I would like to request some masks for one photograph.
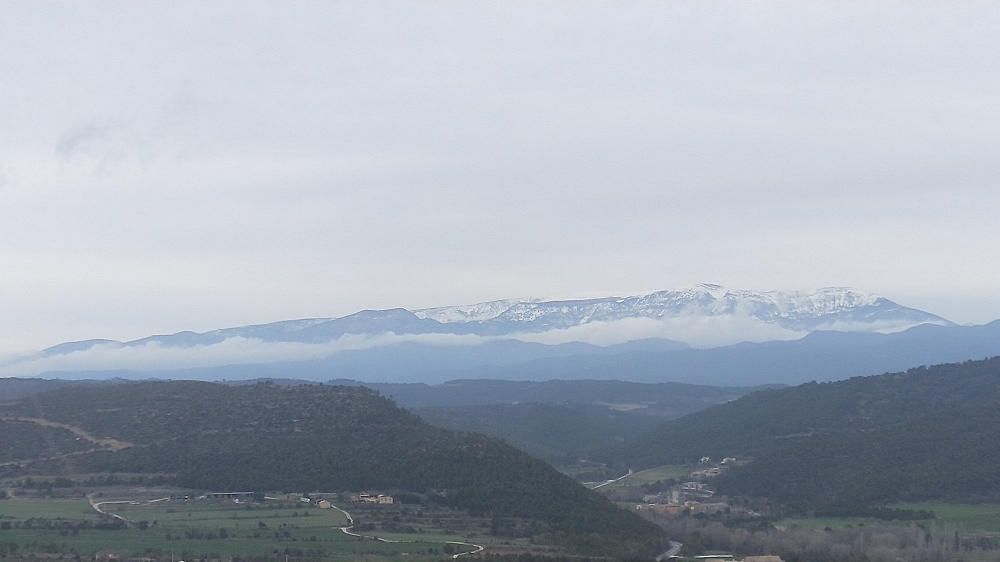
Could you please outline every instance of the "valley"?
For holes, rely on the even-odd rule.
[[[993,454],[972,444],[995,441],[1000,363],[995,359],[912,369],[905,372],[788,387],[726,388],[670,383],[462,380],[439,385],[257,379],[223,384],[186,381],[78,383],[48,391],[41,385],[21,399],[0,403],[0,425],[8,438],[0,447],[0,515],[10,520],[8,548],[81,553],[113,535],[124,545],[145,544],[144,557],[162,557],[172,546],[194,558],[232,551],[249,560],[279,555],[324,559],[466,556],[606,556],[645,559],[672,550],[674,556],[780,554],[785,561],[838,561],[858,555],[848,545],[893,536],[887,555],[950,562],[957,551],[967,560],[988,560],[1000,547]],[[397,500],[386,507],[357,502],[362,491],[378,491]],[[257,528],[265,515],[277,517],[278,533]],[[917,529],[926,536],[917,542],[905,534]],[[815,547],[805,554],[795,541],[807,541]],[[236,497],[220,494],[226,490],[252,490]],[[81,515],[80,502],[96,506]],[[242,547],[232,550],[226,541],[241,541]],[[9,381],[25,393],[22,381]]]
[[[1000,2],[575,0],[570,1],[2,0],[0,9],[0,554],[6,562],[1000,562],[1000,57]]]

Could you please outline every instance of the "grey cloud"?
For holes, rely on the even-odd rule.
[[[554,298],[640,292],[716,279],[730,285],[783,289],[844,284],[930,304],[928,308],[962,322],[999,318],[999,181],[1000,97],[1000,14],[982,3],[704,2],[583,2],[291,3],[247,2],[124,3],[106,9],[76,2],[9,4],[0,9],[13,24],[0,38],[2,130],[0,157],[7,180],[0,196],[0,309],[0,350],[99,336],[126,339],[151,333],[397,306],[418,307],[526,294]]]
[[[373,334],[349,334],[325,343],[271,342],[245,337],[230,337],[218,343],[190,346],[173,346],[152,342],[137,344],[102,343],[85,349],[66,353],[42,355],[23,354],[0,357],[0,376],[32,376],[55,371],[105,371],[114,370],[149,371],[257,364],[284,361],[305,361],[327,358],[342,352],[372,349],[408,343],[436,346],[476,346],[487,342],[505,339],[548,344],[580,342],[603,346],[650,338],[666,338],[685,341],[697,347],[712,347],[746,341],[790,340],[802,337],[806,333],[787,330],[747,318],[723,316],[714,318],[698,317],[679,317],[665,321],[637,318],[606,322],[594,322],[572,328],[538,333],[521,333],[502,336],[489,336],[446,334],[397,334],[392,332]]]
[[[187,347],[175,347],[152,343],[140,345],[100,344],[81,351],[47,356],[10,356],[0,366],[0,376],[32,376],[55,371],[86,371],[119,370],[144,371],[255,364],[288,361],[321,359],[343,351],[355,351],[408,342],[430,345],[464,346],[481,344],[491,338],[444,334],[402,335],[386,333],[369,335],[348,335],[327,343],[317,344],[286,342],[266,342],[252,338],[232,337],[216,344]]]
[[[63,158],[69,159],[82,154],[87,155],[92,155],[99,145],[108,139],[110,132],[110,127],[91,123],[85,123],[73,127],[62,134],[56,143],[55,148],[56,153]]]
[[[647,318],[636,318],[607,322],[593,322],[569,328],[539,333],[516,335],[518,340],[548,344],[557,344],[581,341],[598,345],[612,345],[650,338],[664,338],[689,344],[693,347],[706,348],[728,345],[746,341],[753,342],[779,340],[794,340],[805,336],[806,332],[791,330],[749,318],[733,315],[709,317],[681,316],[664,320],[655,320]]]

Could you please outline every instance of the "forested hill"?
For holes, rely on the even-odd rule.
[[[623,442],[628,438],[650,430],[664,418],[613,410],[604,406],[585,404],[530,403],[516,404],[487,404],[471,406],[439,407],[422,408],[414,410],[421,418],[435,426],[464,431],[472,431],[498,437],[532,455],[557,464],[571,464],[589,456],[597,449],[603,449]]]
[[[721,491],[767,496],[803,509],[848,507],[866,503],[941,497],[964,498],[996,495],[1000,487],[1000,460],[993,448],[982,446],[1000,440],[1000,358],[985,360],[912,369],[905,372],[821,384],[811,383],[788,389],[761,391],[666,424],[614,454],[619,462],[643,466],[696,459],[701,456],[749,456],[756,460],[718,480]]]
[[[71,386],[77,386],[87,384],[107,384],[116,381],[76,381],[53,379],[21,378],[10,377],[6,378],[0,378],[0,401],[17,400],[36,394],[43,392]]]
[[[654,551],[661,537],[658,529],[528,455],[497,440],[476,434],[460,434],[432,427],[366,388],[320,385],[286,387],[270,384],[235,386],[195,382],[144,382],[95,387],[76,387],[39,394],[24,402],[0,407],[0,415],[41,418],[82,428],[94,436],[115,438],[135,445],[117,452],[103,451],[64,460],[76,471],[175,473],[178,484],[193,488],[217,490],[389,490],[431,493],[442,501],[478,514],[523,518],[540,522],[540,532],[582,552],[623,556],[645,555]]]
[[[718,387],[670,382],[640,383],[618,380],[553,380],[537,381],[480,379],[482,380],[455,380],[433,385],[418,383],[361,383],[354,381],[330,381],[334,383],[353,385],[360,384],[376,390],[408,408],[467,406],[490,404],[541,403],[618,405],[637,413],[661,416],[676,417],[697,411],[708,406],[732,400],[751,391],[752,388]]]

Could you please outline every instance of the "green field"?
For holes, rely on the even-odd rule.
[[[893,504],[891,507],[919,510],[929,510],[935,513],[937,522],[952,525],[964,529],[1000,533],[1000,504],[965,504],[942,502],[917,502]]]
[[[799,527],[809,529],[840,528],[851,526],[855,526],[872,524],[878,521],[874,519],[865,517],[789,517],[776,522],[776,526],[785,528],[792,527]]]
[[[58,519],[78,521],[82,520],[93,521],[100,521],[100,515],[94,511],[86,499],[55,499],[42,501],[30,500],[11,499],[0,501],[0,524],[5,520],[23,520],[33,518]]]
[[[404,556],[411,560],[436,560],[460,547],[444,544],[449,541],[462,541],[462,537],[442,534],[393,534],[392,539],[409,542],[385,542],[349,536],[338,529],[348,524],[345,516],[336,509],[322,509],[295,503],[238,504],[200,500],[141,503],[137,505],[105,504],[102,509],[124,516],[131,522],[128,529],[93,529],[86,526],[103,520],[85,500],[13,500],[0,501],[0,554],[49,553],[91,555],[98,552],[109,551],[128,556],[153,556],[195,558],[292,556],[331,560],[386,559]],[[85,523],[74,529],[71,522]]]
[[[934,511],[935,515],[934,524],[952,526],[962,530],[995,533],[1000,533],[1000,504],[967,504],[932,501],[928,502],[899,503],[888,505],[893,508]],[[803,517],[786,519],[778,522],[779,526],[797,526],[805,528],[832,528],[876,524],[898,524],[909,525],[912,521],[883,521],[866,517]]]
[[[665,465],[636,472],[630,476],[605,487],[607,489],[632,486],[636,486],[667,479],[686,479],[691,471],[690,467],[683,465]]]

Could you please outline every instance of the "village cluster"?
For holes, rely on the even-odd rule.
[[[321,509],[329,509],[335,507],[331,500],[343,496],[336,493],[315,493],[313,494],[288,494],[284,497],[262,496],[266,500],[274,500],[297,501],[304,504],[314,505]],[[212,492],[194,498],[200,500],[228,500],[237,504],[256,500],[260,494],[253,492]],[[362,492],[345,497],[353,504],[393,505],[395,501],[393,496],[386,494]],[[191,501],[191,496],[185,495],[173,497],[169,499]]]
[[[728,469],[749,462],[735,457],[725,457],[716,463],[711,457],[705,456],[700,459],[698,468],[689,473],[687,481],[677,484],[662,492],[644,495],[641,503],[634,505],[637,511],[647,510],[666,515],[699,514],[736,514],[757,517],[758,513],[740,506],[734,506],[728,502],[715,500],[716,492],[710,482]]]

